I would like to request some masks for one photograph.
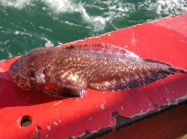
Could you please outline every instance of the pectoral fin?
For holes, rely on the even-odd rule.
[[[68,72],[59,73],[54,75],[53,78],[49,77],[51,78],[46,77],[46,82],[44,90],[44,93],[46,93],[50,95],[56,96],[69,97],[77,97],[82,95],[84,89],[85,90],[87,87],[87,83],[83,76],[80,76],[75,73],[67,71]]]

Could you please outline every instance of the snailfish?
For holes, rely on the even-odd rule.
[[[174,67],[166,63],[153,60],[149,59],[143,59],[138,56],[132,52],[117,46],[111,44],[101,43],[92,43],[88,44],[75,45],[77,44],[70,45],[64,48],[59,47],[55,47],[37,48],[32,50],[24,55],[12,64],[9,69],[10,74],[12,78],[16,84],[24,89],[38,91],[42,91],[48,94],[56,96],[71,97],[81,96],[83,91],[89,88],[102,91],[118,91],[130,89],[145,85],[167,77],[167,76],[171,74],[175,74],[178,72],[187,73],[187,70],[180,68]]]

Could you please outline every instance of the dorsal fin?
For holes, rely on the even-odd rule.
[[[68,46],[65,47],[65,49],[73,49],[86,50],[99,52],[110,53],[115,54],[119,54],[128,56],[132,57],[141,58],[139,57],[135,54],[134,53],[127,50],[118,46],[112,45],[114,44],[100,43],[88,43],[86,44],[72,44]]]

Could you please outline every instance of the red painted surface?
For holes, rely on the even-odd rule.
[[[15,61],[19,57],[8,60],[4,60],[0,62],[0,137],[4,139],[17,138],[23,139],[28,138],[49,138],[53,139],[60,138],[64,139],[70,137],[78,137],[86,132],[84,131],[95,132],[104,127],[112,127],[114,131],[115,120],[111,115],[115,110],[120,115],[127,118],[131,118],[137,115],[146,115],[149,111],[154,110],[160,111],[160,106],[178,105],[177,104],[179,100],[187,100],[187,74],[182,74],[172,75],[167,78],[148,85],[127,91],[117,92],[111,92],[105,93],[89,89],[85,93],[83,98],[70,98],[66,99],[49,96],[40,92],[36,92],[26,91],[17,86],[12,80],[8,72],[10,64]],[[153,59],[169,63],[171,65],[187,69],[187,12],[179,16],[174,16],[147,23],[142,24],[122,29],[99,36],[78,41],[72,43],[78,44],[92,42],[102,42],[109,43],[120,46],[134,52],[136,54],[143,58]],[[20,127],[20,119],[26,115],[31,117],[32,121],[31,125],[24,127]],[[178,130],[185,132],[185,127]],[[41,127],[40,132],[37,128],[37,126]],[[187,110],[182,112],[187,115]],[[168,132],[173,132],[172,130],[168,130]]]

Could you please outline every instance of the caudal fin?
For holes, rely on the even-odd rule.
[[[187,74],[187,70],[185,69],[180,68],[176,67],[169,66],[169,68],[168,68],[172,75],[173,74],[174,74],[178,72],[185,73]]]
[[[167,66],[168,68],[168,73],[173,74],[178,73],[176,72],[187,73],[187,70],[185,69],[180,68],[176,67],[174,67],[171,65],[164,62],[162,62],[150,59],[144,59],[144,61],[152,63],[156,63]]]

